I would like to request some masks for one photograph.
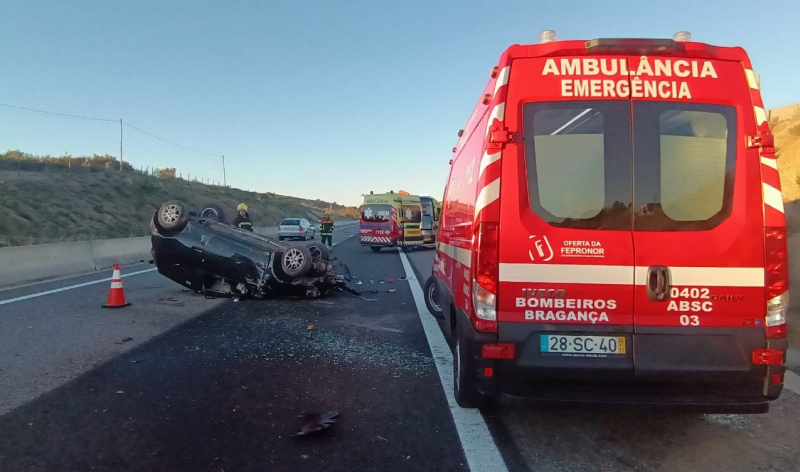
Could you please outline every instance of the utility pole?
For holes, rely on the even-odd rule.
[[[225,161],[225,157],[226,156],[222,155],[223,174],[223,176],[224,181],[223,182],[225,187],[227,187],[226,174]]]
[[[124,170],[123,169],[123,121],[124,120],[120,119],[120,171]]]

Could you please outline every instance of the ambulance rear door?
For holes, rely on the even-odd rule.
[[[587,374],[608,375],[610,371],[633,376],[632,358],[634,259],[632,232],[633,179],[630,109],[626,55],[595,57],[580,56],[515,59],[511,67],[505,125],[518,137],[503,151],[500,215],[500,252],[498,317],[500,342],[513,342],[517,346],[515,367],[555,372],[582,370]]]
[[[674,57],[630,57],[634,169],[634,246],[636,274],[634,315],[636,372],[638,376],[691,377],[713,380],[715,374],[728,378],[735,373],[750,374],[752,349],[764,348],[764,235],[759,156],[756,150],[746,148],[746,136],[755,134],[756,127],[748,82],[741,62]]]

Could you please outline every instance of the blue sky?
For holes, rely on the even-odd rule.
[[[1,44],[0,103],[113,119],[121,118],[142,129],[193,148],[226,155],[228,183],[241,188],[358,204],[362,193],[399,189],[441,196],[447,175],[450,151],[501,52],[510,44],[536,42],[541,29],[555,29],[560,39],[588,39],[598,37],[669,37],[677,30],[691,30],[696,41],[745,47],[762,79],[762,89],[767,108],[800,102],[800,65],[796,50],[800,1],[781,0],[759,3],[725,0],[654,2],[641,0],[595,1],[427,1],[385,2],[373,0],[344,1],[71,1],[5,0],[0,4],[3,32]],[[118,124],[49,116],[0,108],[0,148],[43,154],[119,154]],[[124,158],[136,166],[175,167],[182,173],[222,180],[220,159],[186,151],[126,128]]]

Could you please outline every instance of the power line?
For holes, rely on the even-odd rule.
[[[27,111],[60,116],[75,118],[98,121],[109,122],[118,122],[118,120],[92,117],[70,114],[49,111],[29,108],[5,104],[0,103],[0,107],[1,106],[13,109],[23,110]]]
[[[59,116],[97,121],[118,123],[122,120],[117,120],[84,116],[30,108],[0,103],[0,106],[13,109]],[[124,125],[151,137],[192,152],[218,158],[223,157],[219,154],[209,153],[188,147],[161,137],[125,122]]]
[[[220,155],[206,152],[194,149],[180,144],[166,139],[153,134],[132,125],[124,121],[124,125],[140,132],[144,134],[167,143],[190,151],[201,154],[219,158],[222,156]]]

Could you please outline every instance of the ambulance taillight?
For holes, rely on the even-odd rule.
[[[472,295],[475,318],[474,322],[476,331],[491,333],[497,332],[497,293],[499,277],[499,227],[497,223],[485,223],[480,223],[475,235],[474,246],[475,250]]]
[[[765,272],[766,312],[766,330],[767,338],[774,339],[783,339],[787,337],[786,318],[789,301],[788,259],[787,252],[786,229],[781,227],[765,228],[765,241],[766,257]]]

